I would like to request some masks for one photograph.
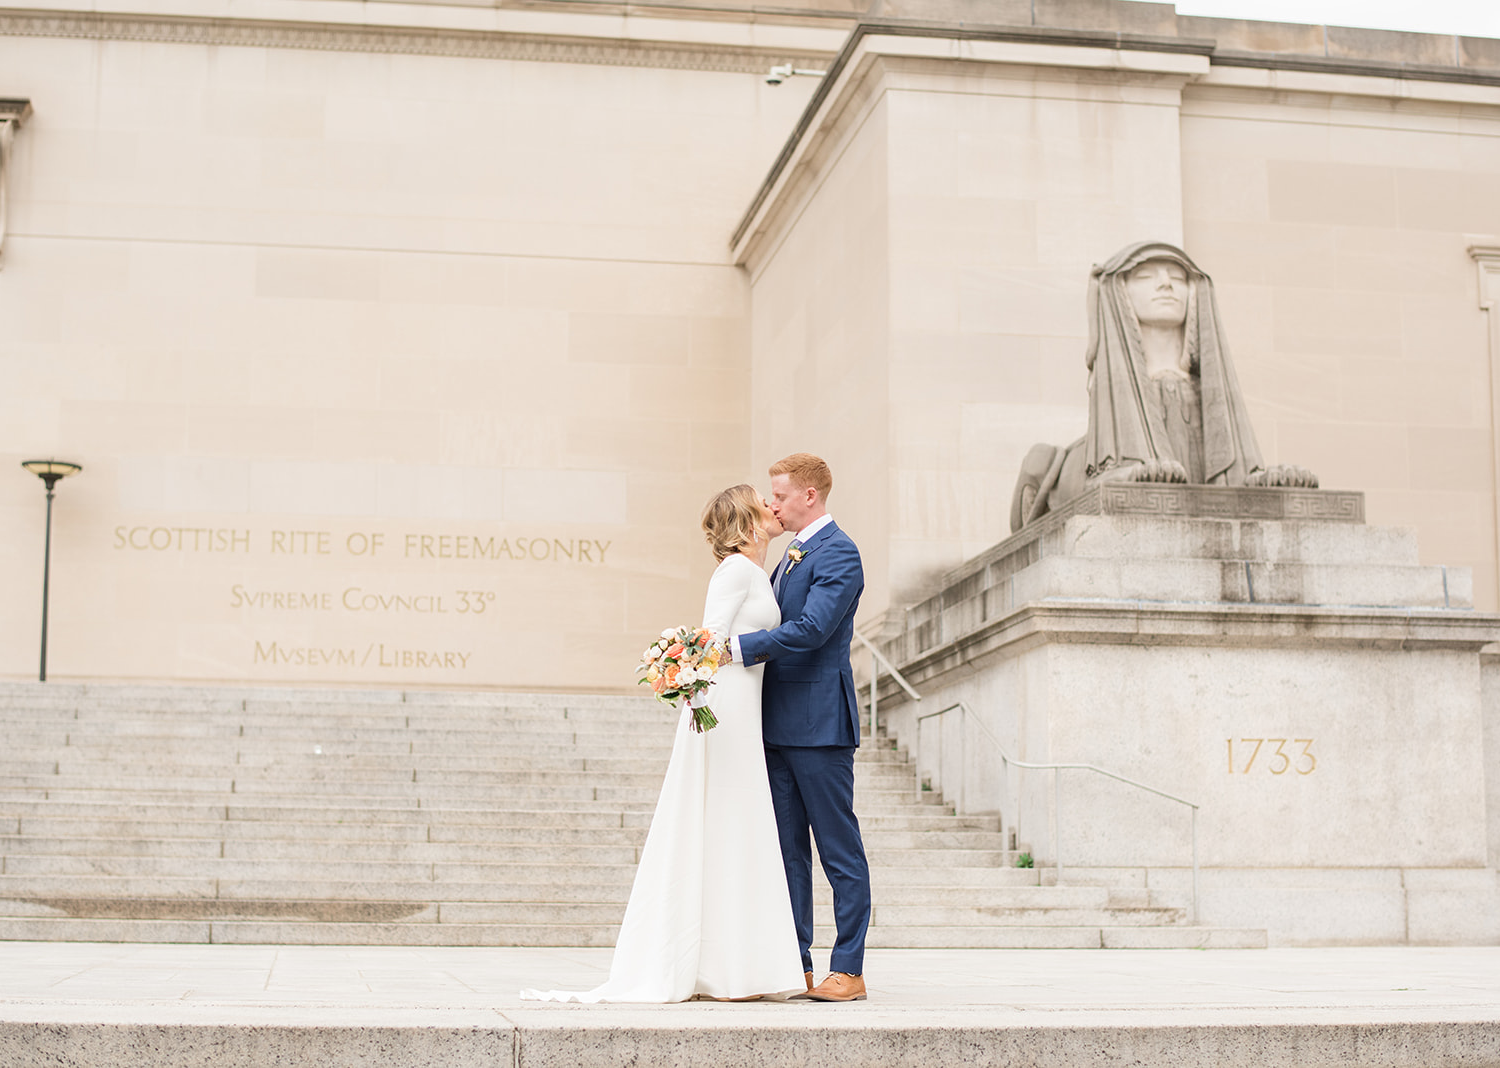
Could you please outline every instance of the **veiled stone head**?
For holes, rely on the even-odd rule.
[[[1131,268],[1125,278],[1125,289],[1138,322],[1145,326],[1164,327],[1181,327],[1186,320],[1188,304],[1189,282],[1186,269],[1176,260],[1164,258],[1151,258]]]

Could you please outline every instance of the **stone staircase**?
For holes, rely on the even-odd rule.
[[[670,749],[675,712],[641,697],[114,686],[10,683],[0,693],[0,940],[539,946],[611,946],[620,920]],[[1265,932],[1187,927],[1183,909],[1162,905],[1146,891],[1041,884],[1038,871],[1017,868],[995,817],[963,816],[919,793],[907,754],[882,737],[862,747],[856,770],[856,801],[871,861],[875,903],[868,943],[874,947],[1172,947],[1265,945]],[[819,924],[831,923],[831,897],[821,884]],[[832,929],[819,929],[819,945],[831,945]]]

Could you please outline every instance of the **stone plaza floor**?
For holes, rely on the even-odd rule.
[[[522,986],[585,990],[606,977],[610,950],[39,943],[0,943],[0,1065],[105,1064],[165,1065],[356,1064],[818,1064],[835,1052],[841,1064],[1259,1064],[1500,1065],[1500,948],[1349,948],[1244,950],[880,950],[866,957],[871,1000],[851,1004],[781,1003],[577,1006],[522,1002]]]

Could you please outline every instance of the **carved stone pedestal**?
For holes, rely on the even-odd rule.
[[[1410,532],[1364,525],[1362,494],[1315,491],[1118,484],[1099,487],[947,575],[941,592],[906,610],[902,630],[882,650],[924,697],[912,703],[889,681],[880,692],[881,722],[916,749],[935,788],[972,811],[998,811],[1045,866],[1063,860],[1063,880],[1140,886],[1177,905],[1190,894],[1191,822],[1188,808],[1085,770],[1063,770],[1055,810],[1051,771],[1020,770],[1013,762],[1092,764],[1198,803],[1204,924],[1267,927],[1273,944],[1500,942],[1500,891],[1493,860],[1500,855],[1500,672],[1484,649],[1500,636],[1500,618],[1473,612],[1468,569],[1422,565]],[[966,711],[932,715],[961,701]]]

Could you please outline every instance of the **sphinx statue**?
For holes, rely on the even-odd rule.
[[[1221,328],[1212,282],[1180,248],[1160,242],[1142,242],[1126,247],[1091,272],[1088,294],[1089,338],[1085,358],[1088,374],[1089,416],[1086,436],[1068,446],[1035,445],[1025,457],[1012,501],[1012,532],[1056,509],[1101,480],[1229,485],[1317,487],[1316,475],[1298,466],[1264,466]]]

